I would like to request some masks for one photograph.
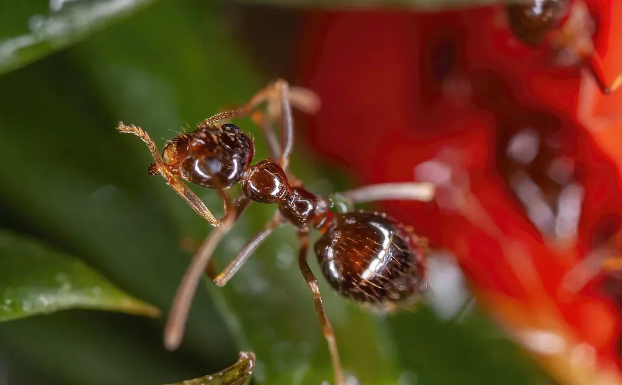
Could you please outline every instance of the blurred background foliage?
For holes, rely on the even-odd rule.
[[[76,282],[83,282],[86,291],[113,302],[139,298],[168,313],[170,303],[193,250],[210,228],[160,180],[146,175],[150,157],[141,141],[114,131],[118,121],[140,125],[161,145],[183,127],[191,127],[216,111],[242,103],[274,77],[289,77],[298,14],[302,9],[278,9],[258,4],[193,0],[125,1],[7,0],[0,5],[0,173],[0,307],[0,320],[8,319],[12,312],[38,313],[56,310],[49,302],[63,301],[63,289],[45,284],[71,272],[45,258],[59,257],[69,265],[77,263],[98,279],[91,282],[77,271]],[[0,385],[41,384],[158,384],[175,382],[215,372],[235,362],[238,350],[253,350],[259,358],[254,383],[287,384],[318,384],[332,380],[332,370],[309,292],[295,262],[296,243],[292,229],[277,230],[225,289],[208,284],[198,292],[182,349],[168,353],[161,344],[163,319],[76,309],[0,323]],[[541,384],[552,383],[480,310],[456,270],[444,261],[438,271],[452,271],[454,286],[444,288],[447,274],[432,274],[433,296],[415,311],[387,317],[365,313],[332,292],[319,276],[327,311],[334,326],[345,369],[363,384]],[[298,141],[292,167],[313,192],[325,193],[350,186],[349,177],[310,155]],[[253,205],[218,249],[217,266],[223,265],[270,218],[274,208]],[[1,306],[13,300],[44,294],[48,296],[34,307]],[[222,211],[213,191],[195,190],[218,215]],[[265,145],[257,140],[257,160],[267,155]],[[249,121],[241,121],[242,128],[260,137]],[[74,303],[79,308],[89,307],[87,299]],[[446,301],[463,298],[448,308]],[[431,5],[431,0],[410,3]],[[319,273],[314,259],[311,267]]]

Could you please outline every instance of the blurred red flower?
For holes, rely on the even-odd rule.
[[[305,139],[323,155],[346,166],[365,184],[392,181],[423,181],[435,183],[438,195],[434,203],[387,202],[388,211],[430,239],[432,246],[451,250],[470,280],[475,293],[502,325],[560,381],[567,384],[622,384],[621,362],[619,357],[621,284],[612,276],[591,274],[586,261],[601,261],[620,254],[617,235],[622,225],[622,131],[618,129],[622,91],[605,96],[598,87],[598,81],[614,83],[611,49],[602,50],[618,38],[601,33],[607,24],[600,19],[596,36],[595,72],[587,69],[569,53],[552,49],[550,44],[537,48],[524,47],[510,32],[503,7],[488,7],[434,14],[399,12],[315,12],[306,16],[296,59],[301,83],[318,93],[323,103],[320,113],[308,121]],[[608,6],[606,0],[597,0],[590,11]]]

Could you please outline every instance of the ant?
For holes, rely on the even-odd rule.
[[[149,175],[160,175],[200,215],[216,228],[210,232],[193,259],[178,289],[165,330],[165,346],[170,350],[176,349],[181,342],[188,313],[197,286],[204,271],[220,287],[225,285],[266,238],[278,227],[287,223],[295,226],[300,245],[298,255],[299,268],[313,295],[315,307],[331,356],[336,385],[344,385],[345,381],[333,331],[324,309],[317,281],[308,264],[309,234],[311,229],[317,229],[321,235],[314,248],[322,272],[335,291],[358,303],[389,312],[414,304],[427,288],[424,266],[424,255],[428,240],[416,235],[412,229],[381,213],[352,211],[353,204],[383,200],[411,200],[430,201],[435,192],[431,184],[408,182],[371,185],[337,194],[335,199],[317,196],[306,190],[288,169],[289,159],[293,149],[293,122],[291,104],[308,114],[319,110],[319,98],[307,89],[289,86],[285,80],[278,80],[255,94],[245,105],[235,110],[219,113],[200,123],[195,131],[184,133],[167,142],[162,157],[147,133],[137,126],[120,123],[116,130],[138,136],[148,147],[155,162],[149,166]],[[210,267],[210,258],[217,245],[252,201],[278,205],[278,210],[262,230],[249,241],[221,273],[216,275]],[[259,125],[268,145],[272,157],[251,165],[254,154],[254,141],[235,124],[218,124],[220,120],[248,116]],[[222,219],[217,220],[196,194],[185,185],[184,181],[216,190],[223,201],[225,213]],[[239,182],[243,194],[232,201],[226,190]],[[280,115],[281,126],[280,143],[270,125]],[[341,212],[332,213],[338,203],[345,207]],[[266,113],[256,109],[263,102],[267,105]]]
[[[511,4],[506,6],[508,18],[512,31],[518,39],[528,46],[537,46],[541,44],[548,33],[559,26],[562,20],[567,14],[570,0],[533,0],[531,1],[524,1],[518,4]]]
[[[552,57],[553,63],[562,66],[572,66],[582,64],[589,70],[601,89],[606,94],[612,92],[616,85],[607,85],[592,62],[592,58],[595,52],[593,37],[596,28],[594,19],[585,3],[581,1],[563,0],[526,0],[518,4],[507,5],[506,9],[510,28],[516,39],[528,46],[535,47],[547,45]]]

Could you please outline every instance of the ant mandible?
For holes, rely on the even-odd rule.
[[[434,194],[433,185],[413,182],[378,184],[347,191],[338,195],[347,208],[343,213],[331,213],[332,200],[308,192],[287,168],[293,145],[293,121],[290,103],[301,110],[311,114],[319,108],[319,98],[309,90],[294,87],[290,90],[287,81],[278,80],[253,96],[247,104],[235,110],[220,113],[205,120],[194,131],[182,134],[167,142],[162,157],[151,139],[141,128],[120,123],[117,131],[136,135],[147,145],[155,161],[149,168],[150,175],[160,175],[200,215],[216,228],[207,237],[195,255],[178,289],[165,330],[165,346],[171,350],[176,349],[181,341],[187,317],[196,288],[216,246],[251,202],[278,204],[278,209],[262,231],[253,237],[219,275],[206,271],[216,285],[223,287],[265,239],[279,226],[289,223],[296,227],[300,246],[298,254],[299,268],[313,294],[315,306],[329,349],[337,385],[345,383],[333,330],[325,313],[317,281],[307,262],[310,228],[318,229],[322,234],[314,248],[321,270],[332,287],[341,294],[361,304],[373,306],[389,312],[412,305],[426,289],[424,266],[425,239],[416,235],[412,229],[381,213],[351,211],[355,203],[385,200],[431,200]],[[222,119],[249,116],[258,123],[267,142],[272,157],[251,165],[254,154],[253,140],[234,124],[218,124]],[[200,199],[182,181],[217,190],[224,203],[225,215],[218,221]],[[233,201],[227,193],[227,189],[239,182],[244,193]],[[270,128],[271,124],[280,115],[281,124],[281,143]],[[264,102],[268,107],[265,113],[256,108]]]

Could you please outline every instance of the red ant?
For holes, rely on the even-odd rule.
[[[278,80],[253,96],[247,104],[233,111],[219,113],[200,123],[195,131],[182,134],[167,142],[161,157],[154,143],[140,127],[119,123],[119,132],[135,134],[147,144],[155,161],[149,168],[150,175],[162,175],[168,184],[200,215],[215,227],[198,250],[179,287],[165,331],[165,346],[171,350],[179,346],[194,292],[215,248],[251,201],[278,205],[278,210],[265,228],[252,238],[220,274],[207,273],[217,286],[224,286],[275,228],[287,223],[295,225],[300,246],[298,256],[299,268],[313,294],[315,306],[329,349],[334,368],[336,385],[344,385],[344,379],[334,334],[324,309],[317,281],[307,262],[310,229],[314,228],[323,233],[314,248],[322,272],[335,290],[361,304],[375,306],[387,312],[411,305],[420,298],[426,287],[424,264],[425,239],[416,235],[412,229],[381,213],[350,211],[354,203],[383,200],[432,200],[433,185],[416,183],[392,183],[372,185],[341,193],[340,197],[349,209],[342,213],[330,212],[333,201],[310,193],[287,169],[293,146],[293,121],[290,103],[311,114],[319,108],[319,100],[312,92],[301,88],[292,88],[283,80]],[[259,121],[273,159],[264,159],[251,166],[254,151],[253,140],[233,124],[218,124],[220,120],[249,115]],[[224,203],[225,213],[223,219],[217,220],[199,198],[181,180],[217,190]],[[225,190],[238,183],[244,194],[232,201]],[[280,114],[281,124],[281,144],[269,124]],[[267,113],[260,112],[257,107],[266,101]]]

